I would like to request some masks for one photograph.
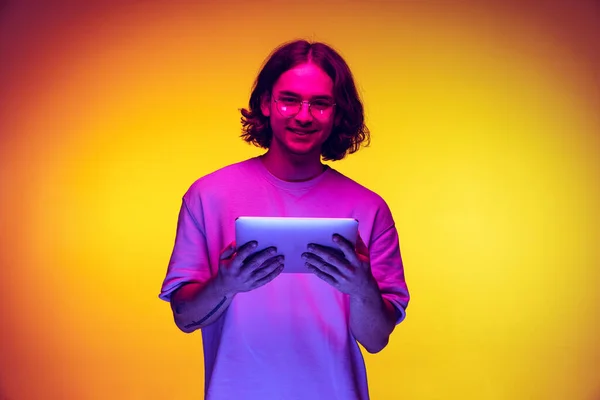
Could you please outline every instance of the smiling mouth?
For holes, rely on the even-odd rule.
[[[317,130],[299,130],[291,128],[288,128],[288,130],[296,134],[301,135],[308,135],[317,132]]]

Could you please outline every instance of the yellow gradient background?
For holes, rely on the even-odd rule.
[[[396,218],[412,301],[406,319],[393,334],[389,346],[379,354],[366,356],[372,399],[513,399],[600,400],[600,40],[600,4],[596,1],[549,2],[485,1],[221,1],[5,1],[0,1],[0,400],[58,399],[200,399],[204,383],[201,336],[177,331],[168,305],[157,298],[173,243],[177,213],[183,193],[196,178],[223,166],[261,153],[241,140],[238,108],[246,106],[253,81],[265,57],[281,42],[300,37],[330,42],[346,58],[356,76],[373,144],[333,166],[386,198]]]

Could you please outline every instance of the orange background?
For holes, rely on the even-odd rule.
[[[107,1],[0,1],[0,307],[0,399],[200,399],[204,382],[200,334],[184,335],[173,324],[168,305],[157,298],[173,243],[177,213],[183,193],[195,179],[219,167],[261,153],[240,140],[239,108],[246,106],[252,83],[264,59],[277,44],[298,37],[327,41],[340,51],[355,73],[373,136],[372,145],[333,166],[384,196],[397,222],[412,300],[407,316],[381,354],[366,356],[373,399],[600,399],[600,184],[600,4],[596,1],[419,1],[221,1]]]

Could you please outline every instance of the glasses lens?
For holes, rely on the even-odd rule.
[[[298,114],[301,110],[304,102],[294,99],[283,98],[276,100],[277,106],[281,114],[286,117],[292,117]],[[317,117],[330,115],[332,110],[333,110],[334,104],[328,101],[324,100],[316,100],[310,103],[310,112],[312,115]]]
[[[311,109],[312,109],[321,113],[323,113],[331,109],[332,105],[333,104],[327,101],[323,101],[319,100],[320,101],[316,101],[311,104]]]
[[[287,116],[293,116],[299,113],[301,107],[301,103],[299,101],[290,99],[281,99],[277,101],[278,107],[282,115]]]

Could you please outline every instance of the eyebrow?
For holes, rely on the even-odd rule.
[[[301,96],[298,94],[294,92],[286,90],[284,90],[279,92],[280,95],[283,95],[300,98]],[[323,95],[316,95],[311,97],[311,100],[318,99],[320,99],[333,100],[333,96],[327,95],[321,94]]]

